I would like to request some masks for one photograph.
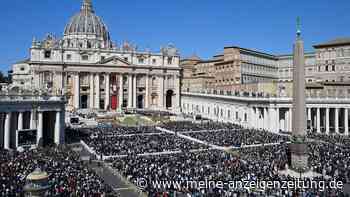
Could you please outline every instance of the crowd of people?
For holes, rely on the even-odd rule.
[[[226,182],[237,180],[263,180],[276,181],[297,180],[290,176],[283,175],[278,171],[285,170],[288,165],[287,146],[286,144],[272,146],[260,146],[240,149],[234,153],[229,153],[217,150],[209,150],[195,153],[187,152],[176,154],[153,156],[129,156],[122,159],[115,159],[111,160],[113,167],[120,172],[132,182],[136,184],[139,179],[144,180],[148,183],[144,189],[150,197],[167,196],[175,193],[189,196],[208,197],[227,197],[244,195],[249,196],[332,196],[345,196],[342,189],[328,188],[290,189],[280,187],[266,188],[246,188],[242,187],[232,188],[225,186],[221,188],[201,188],[194,185],[189,186],[185,181],[219,180]],[[347,183],[348,172],[350,168],[348,164],[349,159],[349,151],[345,150],[340,151],[336,146],[325,147],[321,144],[317,143],[309,144],[310,151],[309,158],[309,166],[319,172],[320,168],[325,168],[326,174],[339,181]],[[171,184],[163,187],[153,183],[164,180],[173,181],[177,181],[178,185]],[[327,181],[324,177],[320,176],[312,180]],[[304,181],[312,181],[308,178],[303,178]],[[341,162],[341,158],[347,158]]]
[[[100,136],[118,136],[122,135],[139,134],[159,133],[161,132],[154,127],[156,126],[143,126],[131,127],[115,125],[113,126],[99,126],[92,128],[90,128],[78,129],[84,132],[95,136],[99,135]]]
[[[259,144],[278,143],[288,141],[289,139],[288,137],[271,133],[266,131],[260,130],[250,129],[246,129],[240,128],[242,129],[234,129],[228,130],[228,129],[217,131],[210,131],[200,132],[186,133],[185,135],[216,145],[220,146],[224,146],[228,147],[233,146],[239,147],[245,145]]]
[[[11,152],[4,150],[0,150],[0,196],[12,197],[19,196],[24,196],[24,192],[23,188],[26,183],[26,177],[36,169],[40,169],[48,174],[49,178],[49,184],[50,188],[48,192],[47,196],[60,197],[78,196],[91,197],[113,196],[113,192],[111,188],[91,170],[83,163],[79,160],[79,156],[74,152],[67,148],[47,148],[43,149],[30,150],[22,152]]]
[[[157,134],[147,135],[137,135],[115,136],[113,137],[109,136],[99,135],[96,137],[89,137],[84,139],[84,142],[91,148],[99,155],[111,156],[122,155],[138,154],[149,153],[154,153],[172,151],[186,151],[194,149],[206,149],[207,146],[193,141],[184,139],[172,134],[162,133]]]
[[[333,144],[338,144],[336,145],[341,146],[350,147],[350,137],[345,135],[341,135],[335,134],[331,135],[327,134],[323,134],[315,132],[308,132],[308,135],[307,135],[309,139],[321,141]]]
[[[176,132],[185,132],[194,131],[211,130],[230,129],[241,129],[242,127],[238,125],[230,123],[222,123],[210,121],[208,121],[201,123],[197,123],[190,121],[173,121],[171,122],[167,122],[160,126],[163,128]]]

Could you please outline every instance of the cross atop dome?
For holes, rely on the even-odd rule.
[[[83,3],[81,9],[82,12],[94,13],[94,12],[91,0],[83,0]]]
[[[300,17],[297,17],[297,37],[300,38],[301,34],[301,21]]]

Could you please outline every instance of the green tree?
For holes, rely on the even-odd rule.
[[[0,83],[8,82],[7,81],[7,76],[6,78],[2,72],[1,70],[0,73]]]

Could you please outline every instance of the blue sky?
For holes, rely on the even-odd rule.
[[[97,15],[101,16],[108,27],[113,40],[119,43],[125,40],[135,43],[140,48],[150,48],[154,51],[158,51],[160,47],[172,42],[178,47],[182,56],[186,57],[195,53],[203,58],[209,58],[214,55],[222,52],[224,46],[236,45],[247,48],[255,49],[274,54],[282,54],[291,53],[292,45],[295,35],[296,17],[300,16],[302,20],[302,31],[307,52],[313,49],[311,45],[339,37],[345,37],[350,36],[350,0],[344,0],[171,0],[123,0],[92,0]],[[41,39],[49,32],[61,37],[64,28],[70,17],[80,9],[81,0],[1,0],[0,12],[1,27],[0,36],[0,69],[7,71],[12,63],[25,58],[29,56],[28,49],[34,36]]]

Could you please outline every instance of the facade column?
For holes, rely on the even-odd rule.
[[[10,133],[11,117],[11,112],[7,112],[9,113],[6,113],[4,129],[4,149],[10,149]]]
[[[180,88],[181,90],[180,84],[181,86],[180,82],[181,84],[180,80],[180,76],[176,75],[174,77],[175,99],[175,110],[179,112],[181,111],[181,92]]]
[[[320,108],[317,108],[317,112],[316,117],[317,120],[316,121],[317,133],[320,133],[321,131],[321,126],[320,122],[321,124],[320,117]]]
[[[348,108],[345,108],[344,111],[344,129],[345,129],[344,133],[345,135],[349,135],[348,126]]]
[[[119,76],[119,100],[118,105],[119,103],[119,108],[120,112],[122,110],[123,102],[123,76],[121,73]]]
[[[145,87],[146,85],[145,90],[145,108],[148,109],[149,107],[149,91],[150,93],[149,86],[149,75],[146,75],[145,79],[146,77]]]
[[[339,108],[335,108],[335,121],[334,126],[335,124],[334,128],[335,126],[335,133],[338,134],[339,134]]]
[[[329,111],[330,111],[328,107],[326,109],[326,134],[329,134],[329,129],[330,131],[329,127],[330,129],[329,118]]]
[[[80,107],[80,82],[79,73],[75,73],[74,78],[74,107],[75,109],[79,109]]]
[[[137,106],[137,75],[134,75],[133,78],[133,108],[135,108],[136,110]]]
[[[38,112],[38,120],[37,135],[37,143],[38,145],[41,138],[42,140],[43,134],[43,112]]]
[[[128,76],[128,108],[132,108],[132,94],[133,96],[132,92],[133,88],[132,87],[132,76],[130,73]]]
[[[104,108],[105,110],[109,110],[110,106],[110,74],[108,73],[106,74],[105,75],[105,97]]]
[[[159,101],[158,106],[162,109],[164,109],[164,76],[160,76],[159,79]]]
[[[54,140],[55,144],[58,144],[56,145],[60,144],[60,138],[62,130],[61,127],[62,129],[61,124],[61,113],[62,112],[58,111],[56,113],[55,125],[54,136]]]
[[[90,108],[93,109],[94,107],[94,75],[92,72],[90,75],[90,96],[89,100],[90,104]]]
[[[95,107],[96,109],[100,109],[100,75],[98,72],[95,76]]]

